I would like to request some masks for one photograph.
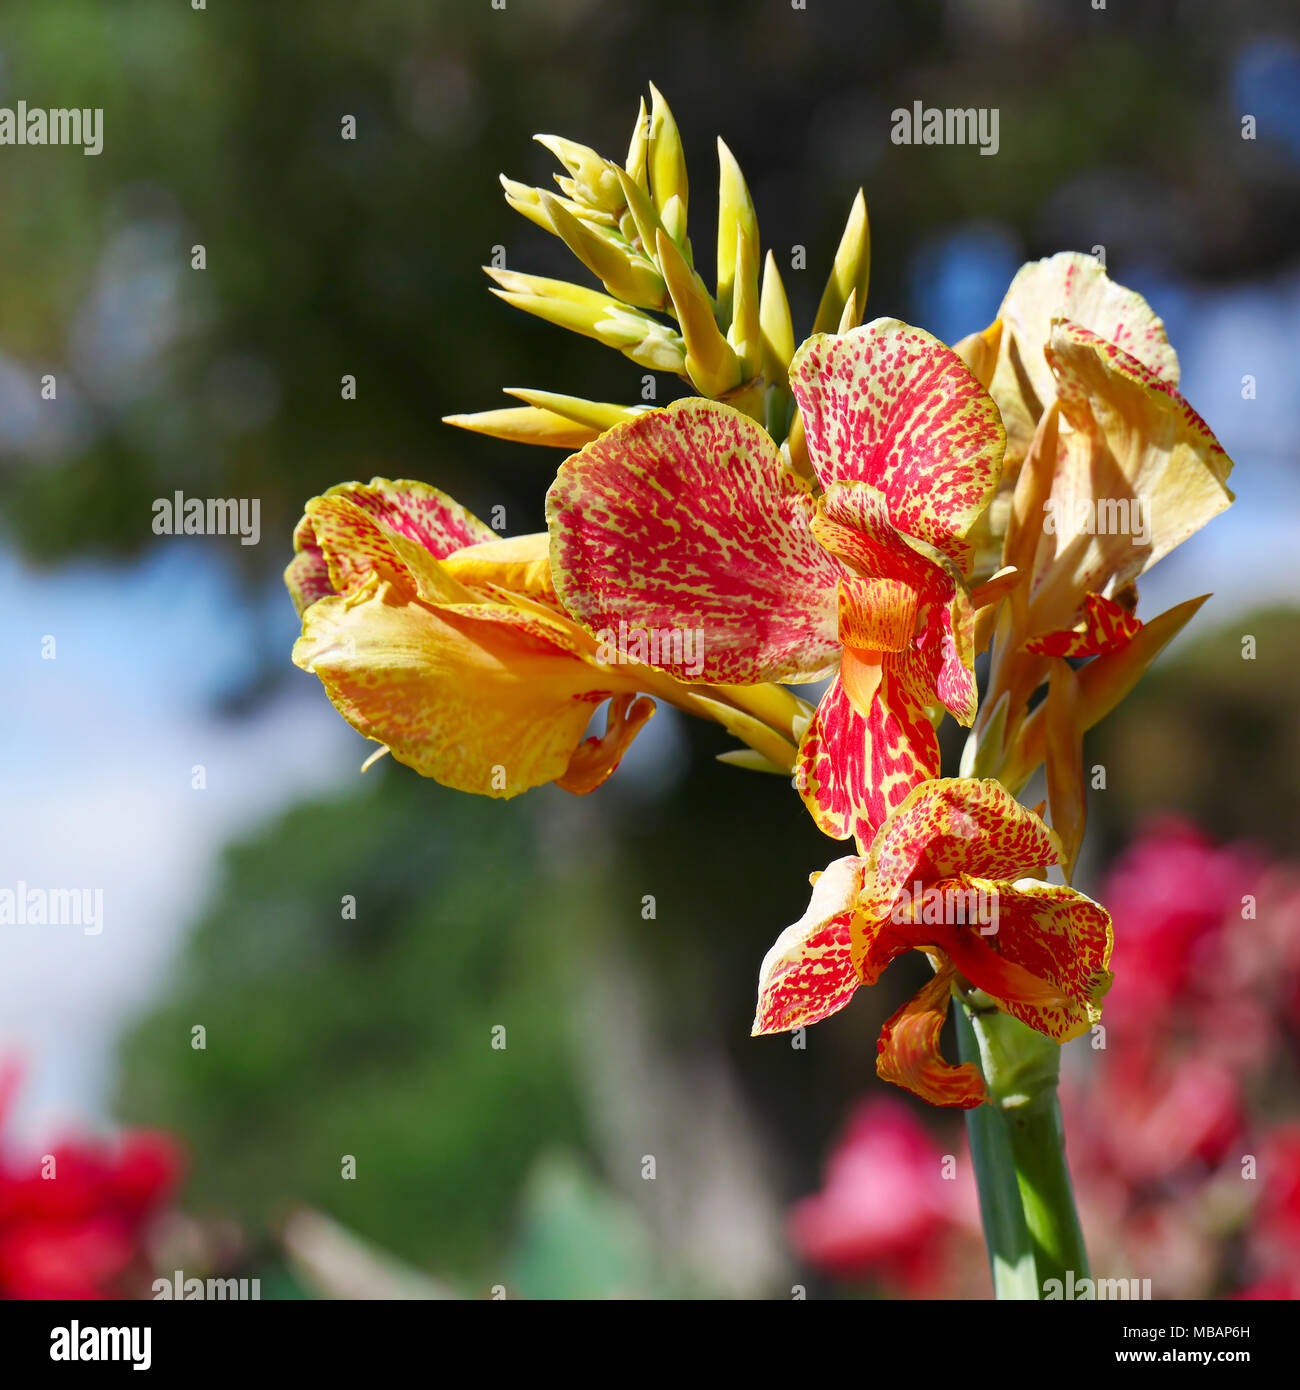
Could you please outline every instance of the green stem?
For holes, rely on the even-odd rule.
[[[967,1112],[967,1125],[997,1298],[1042,1298],[1047,1280],[1066,1282],[1071,1271],[1075,1282],[1089,1276],[1088,1259],[1076,1213],[1064,1148],[1064,1137],[1058,1099],[1059,1045],[997,1009],[988,998],[977,991],[957,999],[956,1021],[962,1057],[981,1066],[990,1102]]]

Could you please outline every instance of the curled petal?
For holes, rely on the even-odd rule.
[[[1008,460],[1015,468],[1024,457],[1043,411],[1056,397],[1056,385],[1043,353],[1052,335],[1053,320],[1064,318],[1082,326],[1145,365],[1155,377],[1176,388],[1179,378],[1178,362],[1161,321],[1142,296],[1112,281],[1098,259],[1078,253],[1063,253],[1023,266],[1011,283],[999,312],[1003,327],[1000,349],[990,388],[1008,431]]]
[[[759,974],[758,1005],[751,1035],[755,1036],[790,1030],[820,1021],[844,1007],[860,983],[849,959],[849,921],[862,880],[862,860],[851,856],[833,862],[824,873],[816,877],[812,897],[803,918],[783,931],[763,960]]]
[[[359,582],[376,566],[392,567],[395,553],[388,538],[396,534],[440,559],[457,549],[495,538],[497,534],[440,490],[416,481],[375,478],[368,484],[346,483],[309,502],[293,536],[295,556],[285,571],[285,581],[299,613],[318,599]]]
[[[1062,430],[1045,523],[1035,559],[1028,631],[1042,633],[1070,625],[1086,593],[1116,593],[1229,505],[1234,497],[1225,483],[1233,464],[1206,424],[1171,386],[1123,351],[1077,324],[1060,322],[1053,329],[1047,357],[1055,375],[1062,417],[1070,429]]]
[[[953,975],[951,968],[944,968],[884,1024],[877,1045],[877,1073],[884,1080],[907,1089],[932,1105],[972,1108],[987,1099],[983,1078],[976,1063],[952,1064],[945,1062],[939,1050],[939,1038],[948,1013]]]
[[[547,497],[553,575],[563,606],[592,633],[618,629],[620,622],[658,632],[703,630],[703,669],[665,668],[673,674],[712,682],[741,683],[814,676],[825,671],[838,652],[836,586],[845,568],[815,541],[810,528],[815,506],[807,487],[786,469],[770,436],[755,422],[727,405],[688,399],[615,427],[565,462]]]
[[[611,698],[606,711],[606,727],[604,736],[585,739],[573,753],[564,774],[556,779],[557,785],[574,794],[586,794],[600,786],[614,771],[639,731],[655,712],[655,703],[651,698],[624,693]]]
[[[1000,478],[1005,436],[995,404],[957,354],[925,332],[892,319],[878,319],[860,328],[840,335],[813,335],[794,356],[789,377],[804,422],[810,459],[825,489],[836,481],[865,483],[880,493],[891,525],[936,547],[959,563],[964,557],[963,537],[991,499]]]

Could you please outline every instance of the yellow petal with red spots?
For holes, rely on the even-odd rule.
[[[814,539],[811,528],[815,505],[808,487],[786,468],[770,435],[752,419],[723,404],[691,398],[617,426],[564,462],[546,500],[553,574],[562,605],[591,633],[619,630],[620,622],[649,633],[702,632],[702,662],[689,672],[669,659],[662,667],[678,677],[733,684],[812,677],[825,671],[838,655],[836,588],[845,568]]]
[[[987,1099],[983,1076],[975,1063],[950,1064],[943,1059],[939,1049],[939,1040],[951,998],[952,971],[944,968],[884,1024],[877,1045],[877,1073],[883,1080],[907,1089],[932,1105],[972,1108]]]
[[[752,1032],[754,1036],[790,1030],[815,1023],[844,1007],[860,983],[849,957],[849,921],[862,880],[862,860],[851,856],[833,862],[817,879],[805,916],[782,932],[760,965],[758,1001]]]
[[[803,420],[810,459],[824,489],[839,481],[866,484],[879,494],[891,525],[938,548],[960,564],[965,558],[964,536],[991,499],[1000,479],[1005,436],[995,404],[958,355],[929,334],[892,319],[880,319],[842,335],[813,335],[796,353],[790,365],[790,382]]]
[[[583,661],[563,621],[497,604],[432,605],[421,601],[407,582],[376,572],[346,595],[323,598],[306,609],[303,635],[294,646],[294,663],[318,676],[338,711],[360,732],[388,746],[397,760],[451,788],[505,798],[566,775],[595,707],[610,696],[634,690],[630,675]]]
[[[285,571],[285,581],[300,615],[312,602],[362,581],[374,566],[392,567],[395,552],[387,537],[395,533],[440,559],[462,547],[496,538],[494,532],[444,493],[422,482],[373,478],[369,484],[345,483],[309,503],[292,536],[296,556]],[[317,533],[322,521],[328,535]]]

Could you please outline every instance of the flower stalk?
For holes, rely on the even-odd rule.
[[[1047,1280],[1059,1280],[1063,1286],[1072,1270],[1075,1283],[1090,1276],[1087,1254],[1074,1203],[1057,1090],[1060,1047],[996,1007],[981,991],[956,991],[958,1040],[962,1059],[981,1067],[989,1102],[967,1112],[968,1133],[996,1296],[1000,1299],[1036,1300],[1043,1298]]]

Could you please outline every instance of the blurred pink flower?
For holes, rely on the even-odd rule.
[[[1256,855],[1233,847],[1219,847],[1192,824],[1172,817],[1154,821],[1116,862],[1100,896],[1110,910],[1115,927],[1115,945],[1111,965],[1116,981],[1106,1001],[1107,1026],[1113,1031],[1143,1031],[1159,1024],[1170,1004],[1193,979],[1198,963],[1207,963],[1217,935],[1231,914],[1240,919],[1242,896],[1255,887],[1261,862]]]
[[[964,1150],[952,1177],[944,1177],[944,1151],[906,1103],[890,1097],[875,1097],[858,1105],[826,1165],[823,1190],[796,1203],[789,1214],[789,1235],[795,1251],[810,1265],[841,1280],[879,1277],[914,1293],[933,1287],[941,1273],[946,1237],[974,1220],[974,1192]]]

